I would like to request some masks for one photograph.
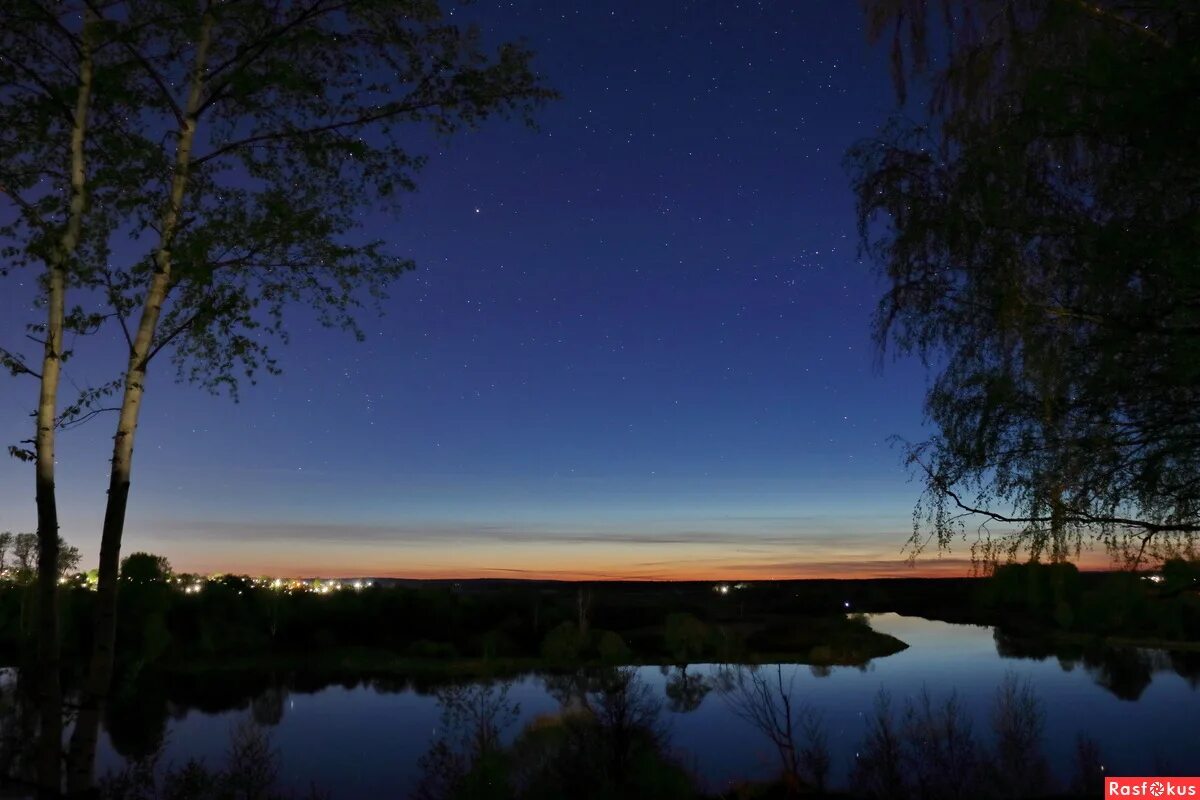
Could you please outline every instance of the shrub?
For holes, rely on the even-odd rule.
[[[573,622],[563,622],[548,632],[542,643],[542,654],[548,661],[563,663],[578,661],[584,648],[583,638]]]
[[[681,663],[688,663],[705,652],[710,636],[709,628],[693,615],[685,613],[674,613],[667,616],[665,623],[664,642],[667,652]]]
[[[409,645],[406,651],[408,656],[422,658],[454,658],[459,654],[452,644],[444,642],[436,642],[423,639],[416,641]]]
[[[612,631],[601,631],[598,635],[597,649],[600,659],[606,663],[613,664],[619,664],[628,660],[632,653],[620,635]]]

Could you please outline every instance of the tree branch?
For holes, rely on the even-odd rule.
[[[120,411],[120,406],[94,409],[78,417],[71,419],[60,418],[55,427],[60,430],[69,430],[85,423],[101,413],[115,411]]]
[[[0,348],[0,365],[6,369],[14,376],[25,374],[32,376],[40,380],[42,375],[29,367],[21,356],[3,348]]]
[[[428,109],[448,104],[447,100],[443,98],[416,103],[404,103],[396,104],[377,112],[313,127],[282,131],[275,131],[248,137],[228,143],[208,153],[193,160],[193,166],[197,167],[207,162],[240,148],[269,141],[279,141],[362,126],[400,115]]]
[[[128,41],[122,40],[122,47],[154,82],[163,98],[167,103],[178,125],[182,127],[185,123],[183,111],[175,100],[162,77],[159,73],[142,53],[136,50]],[[83,0],[89,9],[99,18],[103,18],[99,9],[93,0]]]
[[[922,461],[916,461],[926,473],[935,490],[950,498],[957,507],[968,513],[987,517],[995,521],[1014,524],[1036,524],[1056,522],[1084,525],[1114,525],[1145,530],[1149,536],[1159,533],[1187,533],[1200,532],[1200,523],[1160,523],[1123,517],[1092,515],[1085,512],[1074,511],[1053,519],[1048,516],[1017,516],[1007,515],[968,504],[949,485],[945,480],[935,475],[931,468]]]

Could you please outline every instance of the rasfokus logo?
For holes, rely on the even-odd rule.
[[[1105,798],[1137,797],[1142,798],[1200,798],[1200,777],[1110,777],[1106,779]]]

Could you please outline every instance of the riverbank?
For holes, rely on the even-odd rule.
[[[304,652],[280,652],[163,660],[158,669],[171,674],[214,675],[224,672],[282,672],[307,671],[346,676],[413,676],[458,679],[511,677],[527,673],[621,666],[652,666],[667,667],[700,662],[722,663],[722,659],[705,657],[700,647],[691,660],[665,652],[640,653],[626,649],[619,660],[586,654],[595,651],[580,649],[574,659],[560,655],[460,656],[446,652],[436,656],[414,656],[383,648],[343,647]],[[894,636],[873,630],[859,619],[833,618],[806,618],[787,624],[776,621],[772,624],[744,625],[727,633],[771,646],[766,649],[738,648],[736,662],[743,664],[782,663],[820,667],[861,666],[874,659],[886,657],[905,650],[909,645]],[[641,640],[649,638],[652,631],[641,630],[635,635]]]

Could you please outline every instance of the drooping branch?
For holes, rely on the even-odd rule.
[[[987,517],[994,521],[1012,524],[1048,525],[1053,522],[1061,521],[1066,524],[1085,526],[1117,526],[1141,530],[1151,535],[1162,533],[1200,533],[1200,523],[1161,523],[1140,519],[1107,515],[1097,515],[1075,510],[1064,512],[1061,516],[1039,515],[1004,514],[974,505],[963,500],[961,494],[952,489],[947,481],[936,475],[931,467],[919,461],[915,461],[926,474],[935,491],[951,499],[959,509],[969,514]]]

